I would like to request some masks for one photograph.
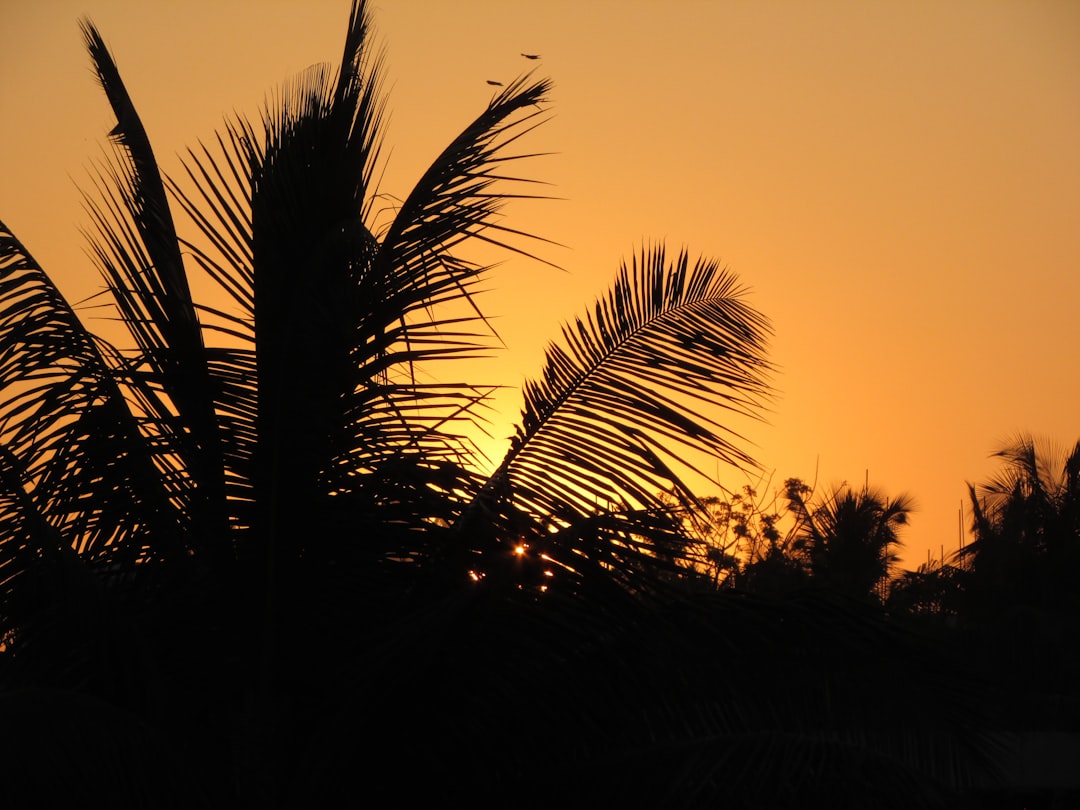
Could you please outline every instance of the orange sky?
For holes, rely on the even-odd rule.
[[[515,385],[539,369],[545,342],[607,286],[620,259],[654,238],[722,259],[754,290],[751,301],[774,321],[779,398],[768,425],[748,428],[759,460],[777,476],[861,483],[865,476],[889,493],[911,492],[920,506],[905,537],[909,565],[954,548],[966,480],[979,481],[995,468],[987,454],[1016,431],[1027,430],[1070,444],[1080,437],[1078,353],[1080,343],[1080,4],[1067,0],[696,1],[388,2],[376,3],[376,32],[386,48],[392,155],[382,189],[399,195],[491,96],[487,79],[507,80],[535,65],[554,80],[553,117],[530,141],[537,150],[559,152],[526,167],[531,176],[551,182],[560,202],[519,204],[508,211],[512,224],[569,246],[544,251],[567,275],[513,258],[496,271],[486,304],[510,350],[469,378]],[[266,91],[313,62],[338,60],[349,0],[48,0],[6,0],[0,12],[0,215],[73,299],[102,286],[84,256],[78,228],[86,222],[76,188],[112,126],[108,106],[90,73],[75,20],[90,15],[108,41],[166,170],[179,168],[173,155],[212,132],[234,110],[254,115]],[[520,403],[510,392],[494,432],[508,434]],[[539,64],[521,59],[521,51],[542,54]]]

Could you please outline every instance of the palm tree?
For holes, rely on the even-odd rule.
[[[974,540],[960,552],[970,570],[968,588],[976,610],[984,613],[1015,605],[1072,610],[1078,609],[1076,572],[1080,563],[1080,441],[1067,453],[1024,433],[993,454],[1004,462],[999,473],[978,487],[969,484]]]
[[[898,528],[906,524],[913,504],[909,496],[901,495],[891,500],[869,487],[856,491],[844,484],[833,488],[815,503],[807,499],[808,491],[803,487],[789,486],[787,491],[790,507],[796,515],[795,545],[803,550],[810,574],[817,582],[852,597],[867,599],[880,598],[877,587],[886,580],[897,557],[893,552],[899,548]]]
[[[383,119],[379,61],[369,53],[367,4],[357,0],[351,11],[340,70],[313,67],[284,88],[259,122],[231,119],[213,140],[187,152],[182,178],[162,175],[135,106],[96,27],[82,23],[95,71],[116,116],[114,159],[99,170],[87,203],[93,226],[90,245],[131,345],[119,349],[89,331],[24,245],[0,224],[0,628],[3,683],[79,690],[164,726],[220,787],[233,781],[247,800],[269,806],[287,738],[303,726],[311,670],[338,673],[359,654],[340,637],[346,626],[355,638],[434,599],[470,590],[582,593],[610,587],[641,596],[676,574],[684,539],[676,511],[698,508],[672,462],[692,450],[748,465],[740,440],[707,414],[709,405],[754,417],[767,393],[766,320],[745,304],[736,278],[715,262],[648,246],[620,270],[612,288],[585,317],[566,326],[537,381],[526,385],[522,419],[506,457],[492,476],[481,476],[469,435],[491,386],[424,382],[417,370],[479,355],[491,339],[474,293],[488,268],[468,261],[461,250],[476,240],[528,255],[529,237],[501,224],[500,211],[526,181],[513,176],[519,139],[540,122],[550,82],[525,76],[507,85],[433,163],[387,224],[377,225]],[[188,281],[197,272],[217,286],[217,297],[197,302]],[[190,723],[221,716],[206,747]],[[225,766],[210,759],[230,748],[237,753]],[[675,492],[675,509],[658,495]]]
[[[1002,446],[994,455],[1002,461],[1001,470],[980,486],[969,485],[974,539],[956,555],[961,569],[957,600],[965,633],[960,637],[966,657],[990,685],[988,704],[994,707],[992,721],[997,728],[1026,734],[1046,732],[1070,732],[1076,727],[1080,657],[1076,630],[1080,601],[1080,442],[1067,450],[1022,433]]]

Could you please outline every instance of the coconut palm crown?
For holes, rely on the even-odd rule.
[[[503,203],[531,193],[512,169],[525,157],[518,140],[541,120],[551,82],[526,75],[507,85],[431,164],[388,222],[377,225],[383,197],[376,183],[384,125],[380,60],[369,52],[369,11],[360,0],[352,5],[341,68],[311,67],[274,96],[257,124],[239,117],[184,157],[182,177],[165,177],[112,57],[91,22],[82,25],[94,69],[116,116],[113,160],[98,171],[87,201],[92,255],[101,269],[129,344],[121,349],[91,333],[42,268],[6,226],[0,226],[0,509],[0,617],[6,654],[14,661],[64,628],[63,605],[45,596],[57,581],[74,582],[106,600],[183,593],[196,602],[212,594],[252,606],[255,624],[278,623],[331,574],[355,590],[399,581],[395,571],[440,588],[494,579],[576,590],[601,577],[640,592],[679,561],[683,536],[670,505],[692,510],[696,501],[672,461],[698,450],[744,466],[750,462],[739,438],[707,415],[730,411],[757,417],[768,392],[767,321],[745,303],[737,280],[716,262],[650,245],[620,269],[612,288],[581,318],[565,326],[538,379],[525,385],[525,405],[509,451],[492,476],[481,475],[471,439],[492,386],[431,381],[417,370],[438,368],[438,380],[452,379],[449,364],[485,353],[493,335],[473,295],[489,267],[462,258],[467,243],[480,241],[528,255],[531,237],[502,224]],[[218,290],[203,303],[194,299],[189,273],[203,274]]]

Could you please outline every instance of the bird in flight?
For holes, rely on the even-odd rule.
[[[487,84],[489,85],[498,86],[504,86],[502,82],[491,80],[487,80]]]
[[[533,54],[521,53],[521,56],[527,59],[536,60],[540,58],[540,54]]]

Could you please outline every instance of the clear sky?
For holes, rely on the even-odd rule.
[[[469,377],[513,386],[539,370],[544,346],[560,325],[605,289],[620,260],[653,239],[724,260],[753,290],[751,301],[774,322],[778,399],[766,425],[748,427],[758,460],[781,480],[787,477],[875,484],[889,494],[912,493],[919,507],[906,534],[908,565],[956,548],[965,481],[979,481],[996,468],[988,453],[1021,429],[1071,444],[1080,437],[1080,4],[1069,0],[782,0],[384,1],[375,5],[376,36],[385,45],[392,153],[382,189],[399,196],[492,95],[486,80],[506,81],[533,67],[555,80],[551,119],[529,142],[539,151],[557,152],[525,167],[530,176],[550,182],[559,201],[515,205],[509,223],[567,246],[543,251],[565,274],[515,258],[498,268],[485,303],[510,350]],[[73,300],[102,288],[83,251],[79,228],[86,223],[77,189],[113,124],[107,102],[93,80],[75,21],[85,13],[96,22],[110,46],[165,169],[177,170],[176,153],[210,135],[234,111],[254,115],[266,92],[312,63],[339,59],[349,0],[5,0],[0,11],[0,215]],[[520,407],[514,391],[501,398],[494,433],[507,435]]]

